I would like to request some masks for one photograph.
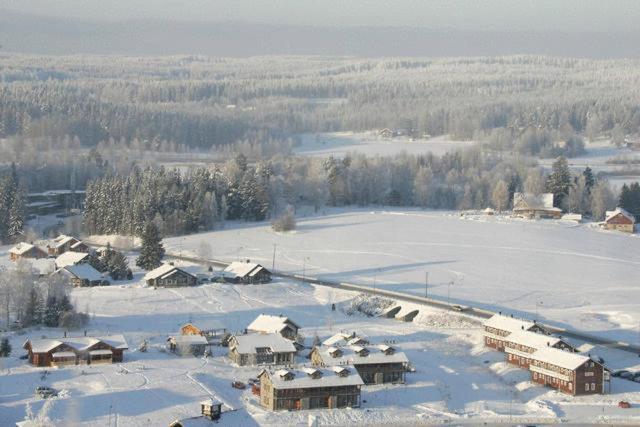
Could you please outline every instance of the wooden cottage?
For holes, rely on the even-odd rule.
[[[28,353],[28,359],[31,364],[41,367],[87,364],[123,362],[123,351],[129,349],[126,341],[122,335],[99,337],[75,337],[56,339],[27,339],[23,346]]]
[[[178,335],[169,337],[167,341],[170,351],[181,356],[194,356],[198,357],[203,356],[209,344],[206,338],[200,335]]]
[[[245,262],[233,262],[223,270],[223,274],[224,280],[233,283],[255,284],[264,283],[269,283],[272,279],[271,272],[259,264],[252,263],[248,260]]]
[[[606,217],[604,223],[604,227],[609,230],[624,231],[622,232],[634,233],[635,225],[635,217],[623,208],[617,208],[613,211],[606,211]]]
[[[339,332],[328,338],[322,342],[322,345],[326,347],[348,345],[369,345],[369,340],[363,337],[358,336],[355,332],[348,334],[343,332]]]
[[[71,251],[67,251],[59,255],[55,260],[55,265],[56,269],[60,269],[71,265],[75,265],[88,262],[89,258],[89,254],[87,253]]]
[[[405,354],[388,345],[383,344],[367,347],[360,345],[351,344],[344,346],[318,346],[311,351],[310,358],[314,366],[353,365],[365,384],[404,383],[409,362]]]
[[[276,333],[266,334],[255,334],[251,334],[234,336],[230,339],[228,356],[234,362],[240,366],[283,365],[289,365],[294,363],[297,350],[293,342]]]
[[[529,193],[515,192],[513,198],[513,214],[516,216],[529,219],[540,218],[550,218],[559,219],[562,214],[562,210],[553,206],[554,198],[553,193],[545,193],[538,195]]]
[[[11,261],[15,262],[21,259],[38,259],[45,258],[48,256],[47,252],[32,244],[26,242],[22,242],[9,249],[9,256]]]
[[[554,348],[571,352],[576,350],[569,344],[560,338],[548,335],[525,331],[516,331],[505,337],[505,345],[504,350],[506,354],[507,362],[524,369],[528,369],[534,353],[541,348]]]
[[[545,330],[543,326],[535,322],[516,318],[500,314],[496,314],[484,322],[484,329],[483,333],[485,346],[489,347],[496,350],[504,352],[507,340],[506,337],[513,332],[526,331],[548,335],[548,331]]]
[[[604,394],[605,390],[606,373],[603,365],[586,356],[553,348],[542,348],[533,353],[531,363],[529,367],[533,382],[554,388],[561,392],[572,395]]]
[[[108,285],[109,281],[102,276],[102,274],[89,264],[85,263],[84,264],[72,265],[68,265],[56,271],[55,274],[59,274],[67,278],[72,286],[77,287],[84,287],[93,286]]]
[[[361,388],[363,381],[352,366],[336,366],[324,368],[280,369],[275,371],[265,370],[259,374],[260,384],[260,405],[267,410],[303,410],[307,409],[360,407],[361,401]]]
[[[266,333],[277,333],[286,338],[291,340],[295,340],[298,334],[300,327],[292,320],[287,317],[280,315],[276,316],[272,315],[261,314],[247,326],[247,332]]]
[[[148,286],[161,287],[171,287],[194,286],[197,284],[197,277],[182,269],[171,264],[164,264],[159,267],[147,273],[143,278]]]
[[[80,240],[68,235],[58,235],[47,247],[49,257],[50,256],[56,257],[68,251],[72,250],[72,246],[80,243]],[[78,250],[77,252],[83,252]]]

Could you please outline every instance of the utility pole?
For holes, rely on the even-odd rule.
[[[273,246],[273,252],[272,267],[272,271],[275,271],[275,264],[276,250],[277,244],[274,243]]]
[[[425,274],[425,298],[429,297],[428,296],[428,278],[429,274],[427,271]]]

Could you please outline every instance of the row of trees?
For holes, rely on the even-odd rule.
[[[0,312],[6,324],[10,325],[13,320],[17,320],[22,327],[41,325],[52,327],[80,327],[87,323],[89,317],[84,313],[78,313],[69,299],[69,291],[68,286],[60,275],[53,275],[42,277],[31,268],[31,264],[27,261],[22,260],[17,263],[15,268],[4,271],[0,275]]]
[[[107,244],[106,250],[98,254],[94,252],[90,254],[88,263],[97,270],[102,273],[107,272],[113,280],[122,280],[126,279],[130,280],[133,278],[133,274],[131,270],[128,266],[128,261],[126,256],[122,253],[111,248],[110,244]]]
[[[110,176],[90,182],[86,196],[85,225],[88,232],[94,234],[142,234],[150,219],[162,235],[172,235],[212,229],[227,219],[257,221],[280,215],[290,206],[314,206],[317,210],[324,206],[367,205],[414,206],[439,209],[480,209],[491,205],[500,210],[508,208],[517,190],[535,193],[552,192],[555,196],[555,203],[565,210],[592,215],[600,220],[606,210],[615,207],[616,197],[606,181],[597,179],[589,168],[579,175],[572,174],[564,157],[557,158],[548,177],[534,164],[519,158],[505,159],[498,155],[478,149],[470,149],[441,156],[403,154],[391,157],[368,157],[356,154],[340,159],[277,157],[250,166],[242,155],[222,165],[211,168],[198,168],[185,173],[160,167],[134,171],[130,176]]]

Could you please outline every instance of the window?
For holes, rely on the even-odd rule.
[[[569,390],[572,390],[573,389],[572,382],[569,382],[568,385]]]
[[[585,391],[589,391],[589,383],[585,383]]]
[[[591,391],[595,391],[596,389],[596,385],[595,383],[591,383]]]

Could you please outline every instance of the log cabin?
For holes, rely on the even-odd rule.
[[[613,211],[607,211],[605,220],[604,225],[605,229],[612,230],[620,231],[630,233],[634,233],[635,229],[635,217],[623,208],[618,207]]]
[[[193,286],[197,285],[197,277],[182,269],[171,264],[164,264],[147,273],[144,277],[146,284],[153,287],[170,287]]]
[[[297,350],[293,342],[276,333],[266,334],[253,333],[251,334],[234,336],[230,339],[228,355],[231,360],[240,366],[281,365],[290,365],[294,363]]]
[[[247,326],[247,332],[252,333],[252,332],[259,333],[277,333],[290,340],[295,340],[301,327],[289,318],[281,315],[276,316],[274,315],[261,314]]]
[[[274,371],[264,370],[257,376],[260,381],[260,403],[263,408],[273,411],[282,410],[300,410],[326,408],[356,408],[361,406],[361,387],[364,383],[353,366],[336,366],[323,368],[282,369]]]
[[[54,274],[58,274],[68,279],[70,284],[75,287],[82,287],[106,285],[109,285],[109,280],[105,279],[102,274],[93,267],[87,263],[75,265],[68,265],[57,270]]]
[[[41,367],[89,364],[123,362],[123,352],[129,348],[122,334],[102,337],[75,337],[56,339],[27,339],[23,346],[28,353],[28,360],[32,365]]]
[[[272,279],[271,272],[259,264],[253,263],[248,260],[245,262],[233,262],[226,267],[223,272],[223,276],[225,281],[233,283],[254,284],[269,283]]]
[[[53,257],[57,257],[66,252],[72,250],[72,246],[80,242],[81,241],[71,236],[65,235],[58,235],[47,247],[48,255]]]
[[[21,259],[39,259],[48,257],[47,252],[32,244],[26,242],[22,242],[9,249],[9,256],[11,261],[15,262]]]
[[[88,262],[89,258],[89,254],[87,253],[71,251],[67,251],[59,255],[55,260],[55,265],[56,269],[60,269],[70,265],[75,265],[83,263]]]
[[[563,393],[575,396],[594,394],[603,394],[605,390],[606,373],[603,365],[587,356],[552,348],[542,348],[535,351],[532,355],[532,359],[529,368],[533,382],[554,388]]]
[[[317,346],[309,353],[313,366],[353,365],[365,384],[404,383],[409,361],[404,352],[397,352],[395,348],[384,344],[367,347],[353,344],[344,346]]]

